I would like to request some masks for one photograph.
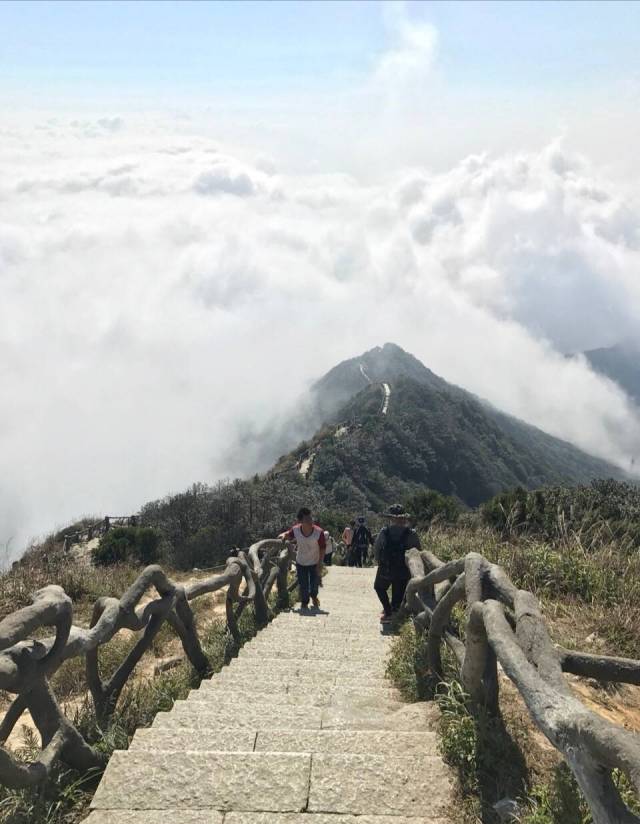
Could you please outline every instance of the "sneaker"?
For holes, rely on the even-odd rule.
[[[320,607],[320,601],[318,597],[316,596],[317,597],[312,597],[313,606],[317,609],[321,608]]]
[[[308,602],[302,602],[301,605],[301,610],[307,610],[309,607]]]
[[[383,612],[380,617],[380,622],[384,624],[391,623],[393,619],[391,614],[390,616],[384,612]]]

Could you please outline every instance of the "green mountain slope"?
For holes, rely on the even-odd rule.
[[[339,365],[316,384],[314,391],[322,398],[327,424],[314,438],[279,461],[275,472],[295,472],[304,476],[309,485],[329,493],[336,506],[349,499],[376,509],[425,485],[447,494],[453,494],[472,507],[504,489],[520,485],[530,489],[549,484],[582,483],[598,477],[623,477],[622,471],[564,442],[499,411],[464,390],[447,383],[398,347],[391,344]],[[382,413],[385,397],[383,383],[387,383],[390,395],[387,415]],[[340,407],[338,401],[347,397]]]

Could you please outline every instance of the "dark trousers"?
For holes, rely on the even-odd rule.
[[[324,562],[323,560],[325,566],[331,566],[332,564],[332,557],[333,553],[327,553],[329,554],[325,554],[324,558]]]
[[[397,575],[393,576],[383,569],[382,571],[379,566],[374,583],[374,589],[380,600],[386,615],[388,616],[397,611],[402,604],[409,577],[405,575],[399,576]],[[389,587],[391,587],[391,601],[389,601],[388,592]]]
[[[352,546],[350,552],[350,557],[349,566],[358,567],[363,567],[363,557],[367,551],[367,546]]]
[[[310,565],[306,565],[296,564],[297,576],[301,602],[303,606],[308,604],[310,596],[314,598],[318,596],[319,577],[316,564]]]

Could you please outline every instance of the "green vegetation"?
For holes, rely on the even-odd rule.
[[[474,550],[502,566],[517,586],[532,591],[540,599],[553,640],[565,646],[616,655],[640,658],[640,556],[630,540],[638,525],[637,490],[625,484],[603,482],[573,489],[545,489],[530,493],[519,490],[501,496],[478,513],[463,515],[457,524],[435,523],[423,537],[423,544],[443,560],[457,559]],[[472,714],[451,662],[445,654],[445,682],[435,682],[428,668],[424,648],[408,623],[400,627],[388,669],[389,675],[408,700],[435,699],[441,710],[439,729],[440,749],[446,761],[456,769],[463,801],[460,822],[494,824],[500,820],[493,805],[505,797],[518,801],[522,824],[591,824],[591,816],[572,775],[556,754],[539,745],[540,738],[516,690],[507,684],[501,687],[501,716],[497,719]],[[593,701],[612,711],[624,704],[632,689],[609,684],[607,688],[588,682]],[[563,530],[554,531],[550,513],[562,502],[570,515]],[[640,806],[624,775],[617,775],[616,779],[627,803],[640,812]],[[521,506],[519,523],[491,519],[508,506]],[[454,612],[454,623],[459,624],[461,615]]]
[[[485,522],[497,530],[505,537],[516,534],[524,534],[550,541],[571,537],[581,543],[587,549],[615,543],[617,550],[625,553],[640,547],[640,487],[612,480],[594,480],[588,485],[544,488],[529,492],[521,487],[502,493],[482,506],[482,515]]]
[[[102,536],[97,547],[93,553],[93,560],[95,564],[105,566],[121,563],[139,564],[145,566],[156,562],[160,558],[158,549],[160,537],[157,531],[148,527],[138,527],[128,526],[112,528]]]
[[[460,505],[454,497],[443,495],[435,490],[424,489],[417,492],[405,502],[406,511],[411,514],[414,525],[418,529],[426,529],[433,523],[456,523],[461,511]]]

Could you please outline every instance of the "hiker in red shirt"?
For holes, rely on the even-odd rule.
[[[278,536],[280,539],[297,542],[296,568],[302,609],[307,610],[310,596],[316,610],[320,606],[318,595],[318,589],[326,546],[326,542],[324,532],[321,527],[314,523],[310,510],[306,507],[302,507],[297,513],[298,523]]]

